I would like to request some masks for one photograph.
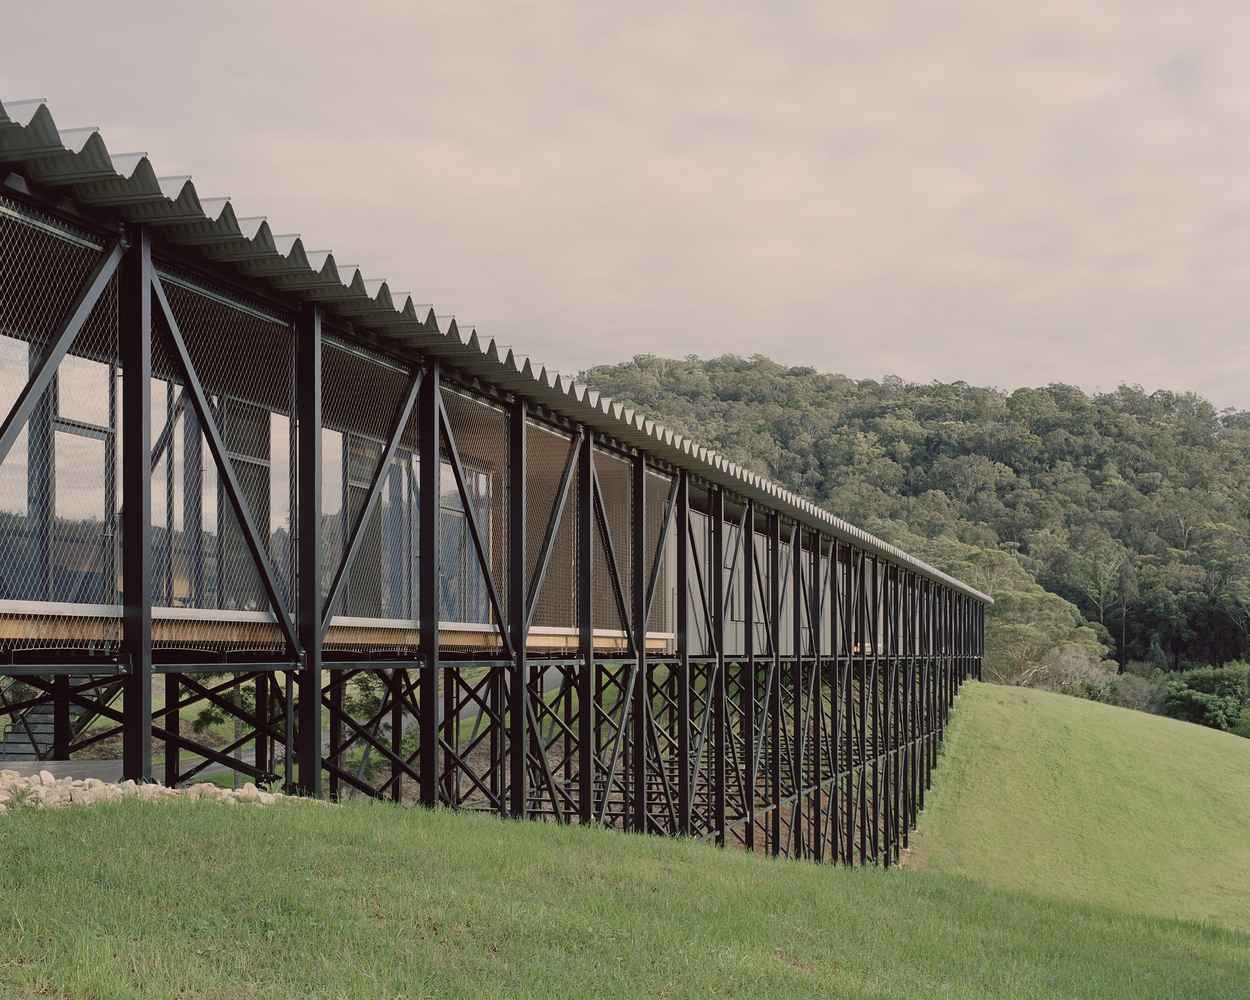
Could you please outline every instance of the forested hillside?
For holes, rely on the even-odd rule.
[[[997,601],[992,656],[1003,677],[1103,650],[1122,665],[1136,662],[1173,670],[1245,657],[1250,624],[1250,413],[1218,410],[1193,393],[1154,392],[1128,386],[1092,397],[1066,384],[1008,392],[956,383],[909,384],[895,377],[858,381],[805,368],[786,368],[758,356],[673,360],[641,355],[628,364],[596,367],[579,375],[593,389],[636,408],[850,521],[991,593]]]

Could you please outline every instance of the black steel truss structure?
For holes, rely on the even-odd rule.
[[[142,160],[128,179],[117,174],[101,142],[68,150],[42,108],[22,125],[0,111],[0,672],[0,710],[18,732],[36,708],[52,706],[52,737],[29,742],[41,757],[60,760],[120,734],[125,776],[180,784],[215,764],[315,795],[367,794],[516,816],[692,837],[795,858],[885,864],[895,860],[922,805],[951,700],[963,680],[980,675],[985,596],[594,394],[520,362],[411,304],[396,310],[385,285],[370,296],[359,273],[343,285],[332,259],[314,271],[298,240],[284,255],[263,223],[249,239],[227,205],[212,219],[187,182],[173,199],[147,181]],[[207,708],[236,725],[223,745],[190,725]]]

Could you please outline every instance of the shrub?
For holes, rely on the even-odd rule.
[[[1189,687],[1185,681],[1185,675],[1168,679],[1165,701],[1165,713],[1171,717],[1229,732],[1242,716],[1242,702],[1235,697],[1210,693]]]
[[[1105,701],[1118,706],[1153,714],[1162,714],[1167,693],[1166,675],[1150,666],[1150,672],[1144,675],[1135,672],[1122,674],[1114,679],[1109,687]]]

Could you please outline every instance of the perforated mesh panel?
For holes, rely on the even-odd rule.
[[[440,473],[440,621],[487,625],[498,621],[488,595],[486,567],[494,581],[501,610],[505,615],[509,600],[508,557],[508,477],[509,460],[507,415],[503,408],[467,390],[444,383],[442,391],[450,430],[462,467],[467,498],[461,496],[451,467],[449,450],[445,452]],[[471,508],[487,562],[485,568],[470,535],[468,513]],[[491,634],[482,629],[483,638]]]
[[[660,546],[673,479],[649,469],[646,476],[646,502],[645,523],[647,549],[652,563],[647,567],[648,581],[658,558],[658,574],[648,631],[662,633],[672,632],[675,626],[675,532],[671,529],[662,552]]]
[[[571,435],[532,420],[527,428],[526,505],[527,509],[526,568],[527,587],[533,587],[539,557],[558,495],[559,488],[569,461],[573,440]],[[542,588],[538,594],[533,622],[535,628],[573,629],[576,624],[577,515],[577,482],[574,476],[557,530]]]
[[[117,605],[116,488],[112,462],[116,439],[117,296],[115,278],[105,290],[0,470],[0,648],[114,645],[120,638],[120,620],[110,615],[87,615],[84,605]],[[99,239],[0,196],[0,414],[9,412],[103,249]],[[56,602],[80,607],[72,617],[40,613],[13,605],[20,601]]]
[[[624,602],[628,610],[631,602],[632,572],[631,518],[632,510],[631,469],[629,463],[611,452],[595,447],[594,462],[602,496],[605,519],[610,536]],[[595,538],[597,548],[594,581],[594,624],[596,629],[623,631],[624,625],[620,615],[607,560],[607,551],[596,525]]]
[[[325,598],[346,552],[354,526],[368,498],[369,488],[384,456],[391,425],[413,373],[378,354],[328,338],[322,343],[323,391],[322,593]],[[360,547],[336,611],[339,616],[410,619],[416,615],[415,584],[419,455],[416,450],[415,409],[383,480],[379,502],[361,536]]]

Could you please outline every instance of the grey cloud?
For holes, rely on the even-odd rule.
[[[1246,15],[1226,2],[1015,5],[968,0],[945,5],[693,4],[435,3],[192,3],[168,7],[159,19],[137,0],[97,6],[54,1],[5,18],[13,27],[0,42],[0,98],[48,95],[61,125],[100,125],[112,150],[149,149],[160,173],[192,172],[202,194],[232,194],[239,214],[268,214],[272,225],[351,261],[545,362],[569,370],[642,352],[764,354],[858,377],[954,378],[1006,387],[1055,381],[1111,387],[1119,380],[1204,392],[1218,405],[1250,406],[1250,363],[1241,347],[1250,310],[1250,189],[1244,121],[1250,97]],[[57,23],[58,56],[29,43]],[[143,57],[99,60],[104,49]]]

